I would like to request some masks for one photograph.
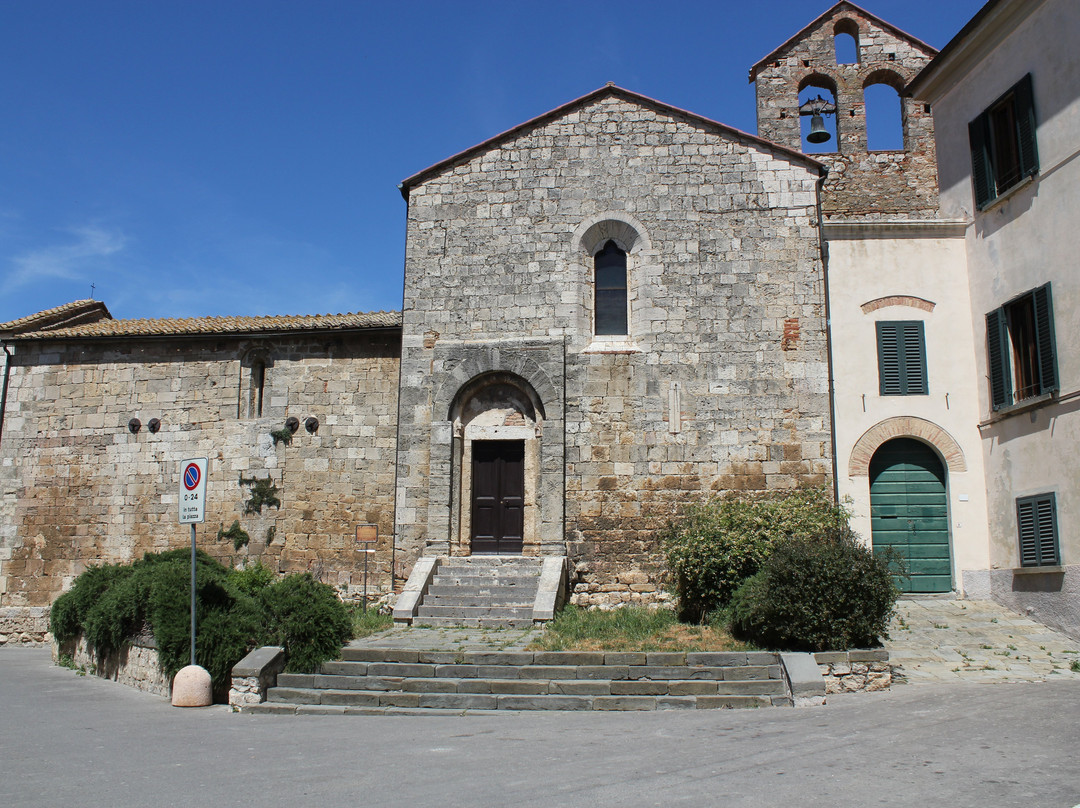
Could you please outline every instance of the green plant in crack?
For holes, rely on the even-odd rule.
[[[270,431],[270,435],[273,441],[275,448],[279,443],[283,443],[287,446],[291,444],[293,437],[293,432],[286,427],[282,427],[282,428]]]
[[[248,533],[241,528],[239,520],[235,520],[227,531],[224,527],[220,528],[217,536],[218,540],[229,539],[233,540],[234,549],[238,550],[249,543],[250,537]]]
[[[1072,672],[1080,673],[1080,659],[1074,659],[1069,667]]]
[[[241,475],[239,479],[240,486],[250,486],[250,495],[244,506],[244,515],[250,515],[261,514],[263,507],[273,507],[280,510],[281,502],[278,496],[279,491],[275,483],[270,478],[246,478]]]

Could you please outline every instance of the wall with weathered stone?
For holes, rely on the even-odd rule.
[[[390,333],[203,339],[41,340],[16,342],[0,453],[0,608],[47,607],[88,565],[132,561],[147,553],[189,545],[189,528],[177,524],[178,468],[184,458],[209,457],[207,522],[197,528],[199,547],[229,566],[260,560],[280,573],[308,570],[346,595],[355,595],[362,584],[363,559],[355,543],[356,523],[378,524],[379,542],[370,567],[372,589],[387,588],[392,560],[394,456],[397,418],[398,335]],[[267,361],[262,417],[245,417],[246,358],[256,348]],[[256,479],[272,480],[282,505],[253,515],[243,513]],[[273,443],[270,432],[281,428],[289,415],[320,422],[313,434],[301,426],[289,445]],[[240,550],[217,533],[237,520],[251,538]],[[146,426],[153,417],[162,421],[155,435]],[[134,435],[127,425],[132,417],[143,423]]]
[[[868,218],[904,216],[934,218],[938,210],[933,116],[924,103],[900,95],[904,146],[903,150],[868,151],[865,95],[865,87],[883,83],[899,91],[928,63],[935,51],[885,28],[852,4],[844,4],[812,26],[769,61],[756,66],[750,76],[756,87],[758,135],[792,148],[802,149],[798,95],[806,86],[825,87],[834,93],[837,109],[834,119],[838,136],[829,144],[834,150],[812,155],[829,166],[830,172],[822,191],[822,208],[827,218]],[[858,45],[858,63],[837,65],[835,40],[837,30],[855,35]]]
[[[730,490],[763,490],[829,480],[831,469],[822,281],[816,210],[816,168],[721,126],[708,125],[612,87],[483,151],[470,155],[409,187],[397,511],[400,575],[424,552],[444,552],[463,504],[455,501],[454,395],[472,380],[494,372],[513,373],[540,399],[540,510],[546,513],[540,553],[569,552],[575,571],[575,599],[581,603],[657,600],[662,572],[656,532],[686,501]],[[628,252],[629,336],[600,339],[593,334],[593,255],[612,237]]]

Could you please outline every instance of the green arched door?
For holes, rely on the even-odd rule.
[[[871,522],[874,553],[884,552],[887,547],[895,548],[910,575],[898,581],[903,591],[918,593],[948,592],[952,590],[945,470],[937,455],[926,445],[910,438],[899,438],[883,444],[873,456],[870,465]]]

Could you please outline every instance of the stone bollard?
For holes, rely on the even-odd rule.
[[[172,691],[172,705],[180,707],[199,707],[208,706],[213,704],[211,676],[207,670],[197,665],[188,665],[180,670],[174,677]]]

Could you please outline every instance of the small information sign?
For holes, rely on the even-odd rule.
[[[377,525],[371,524],[361,524],[356,526],[356,542],[363,544],[371,544],[377,542],[378,534],[378,529]]]
[[[206,458],[182,460],[179,493],[179,524],[186,524],[203,523],[205,519],[206,483],[208,462]]]

